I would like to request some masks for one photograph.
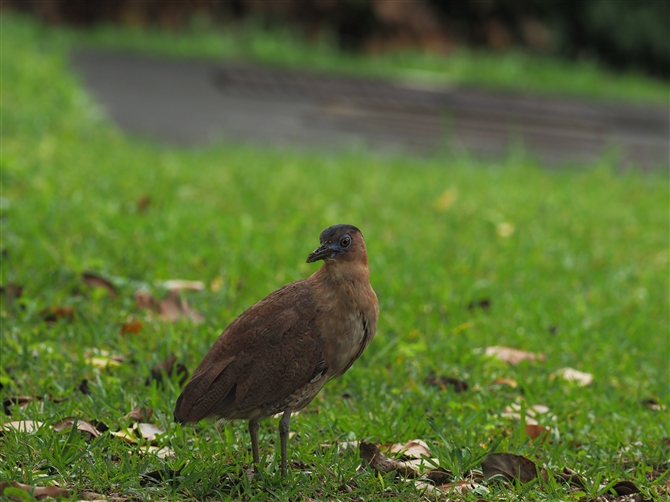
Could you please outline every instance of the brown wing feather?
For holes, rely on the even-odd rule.
[[[223,332],[203,359],[177,401],[175,412],[175,421],[197,421],[208,416],[218,416],[230,418],[244,418],[257,408],[286,397],[308,382],[314,368],[322,358],[322,341],[314,321],[317,313],[308,280],[302,280],[284,286],[256,304],[242,314]]]

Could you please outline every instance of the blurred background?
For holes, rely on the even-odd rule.
[[[665,0],[551,0],[465,0],[453,3],[436,0],[198,0],[186,2],[167,2],[159,0],[107,0],[103,2],[80,0],[3,0],[3,6],[30,12],[49,22],[87,26],[103,23],[115,23],[144,26],[155,25],[177,29],[184,27],[196,16],[204,16],[217,23],[230,24],[252,17],[269,24],[288,24],[309,40],[325,35],[333,37],[340,49],[375,54],[390,50],[422,49],[447,54],[457,46],[482,47],[498,51],[519,47],[570,59],[591,58],[617,70],[635,69],[660,78],[670,78],[669,2]]]
[[[253,0],[166,2],[158,0],[108,0],[100,3],[81,0],[3,0],[3,8],[28,13],[48,24],[73,26],[80,39],[71,53],[71,66],[117,125],[136,135],[183,145],[198,145],[224,140],[334,149],[362,147],[388,153],[406,152],[430,155],[441,152],[466,152],[494,160],[513,151],[524,151],[546,166],[589,163],[608,155],[618,167],[666,168],[670,154],[668,88],[670,73],[669,0],[607,0],[563,1],[469,0],[455,3],[436,0]],[[179,36],[184,43],[182,59],[157,57],[163,51],[178,56]],[[160,34],[143,39],[138,33]]]

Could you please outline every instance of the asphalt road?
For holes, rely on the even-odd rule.
[[[584,100],[455,88],[420,87],[413,84],[230,64],[211,60],[180,60],[133,54],[110,53],[96,50],[76,52],[71,57],[72,65],[92,94],[121,128],[132,134],[181,145],[200,145],[222,140],[335,149],[364,145],[383,152],[406,151],[427,154],[442,150],[467,150],[477,155],[495,158],[520,145],[548,165],[561,165],[567,162],[590,162],[613,150],[621,166],[636,166],[644,169],[667,168],[670,160],[670,111],[667,106],[596,102]]]

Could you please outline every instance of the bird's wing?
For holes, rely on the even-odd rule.
[[[256,304],[239,316],[219,337],[198,367],[179,399],[175,411],[175,421],[196,421],[208,416],[219,416],[231,418],[245,418],[249,411],[286,397],[309,382],[316,367],[322,359],[322,341],[315,322],[316,310],[308,285],[303,280],[284,286]]]

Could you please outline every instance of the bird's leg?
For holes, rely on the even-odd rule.
[[[259,453],[258,438],[259,422],[256,420],[249,420],[249,431],[251,439],[252,450],[254,469],[257,473],[258,469],[258,465],[260,462]]]
[[[291,415],[291,410],[286,410],[283,415],[280,421],[279,426],[280,437],[281,447],[281,468],[282,474],[286,475],[287,467],[287,443],[289,432],[290,419]]]

